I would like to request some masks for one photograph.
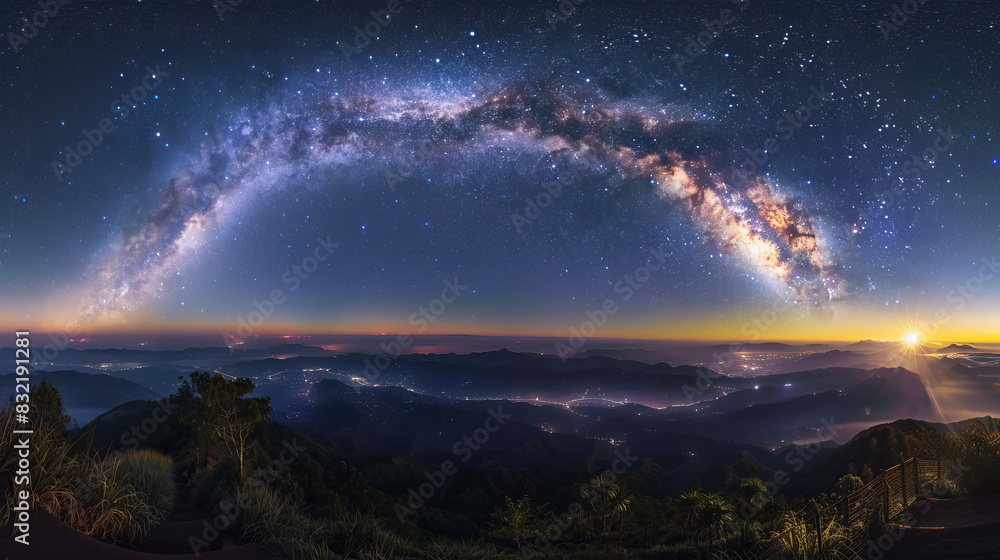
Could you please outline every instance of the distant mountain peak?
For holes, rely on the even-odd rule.
[[[945,347],[938,350],[937,349],[937,353],[960,352],[979,351],[979,349],[967,344],[952,344]]]

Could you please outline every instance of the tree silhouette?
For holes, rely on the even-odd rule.
[[[52,382],[43,378],[40,382],[34,385],[29,392],[29,398],[32,414],[35,420],[52,423],[60,432],[64,432],[67,426],[71,421],[71,417],[67,414],[61,394]]]
[[[715,537],[723,535],[727,528],[733,524],[732,507],[723,497],[717,494],[707,494],[699,490],[693,490],[681,495],[680,502],[685,528],[694,535],[696,549],[700,558],[700,538],[703,530],[707,532],[709,555],[714,547]]]
[[[678,504],[680,507],[684,527],[694,538],[695,544],[695,548],[700,559],[700,537],[702,528],[700,514],[701,516],[700,505],[704,496],[699,489],[693,489],[681,495]]]
[[[181,387],[181,394],[196,394],[199,398],[193,398],[191,411],[182,418],[202,440],[216,440],[221,446],[225,455],[235,460],[238,465],[240,480],[245,478],[245,459],[254,441],[254,432],[259,425],[269,422],[269,414],[272,410],[269,397],[257,398],[243,398],[253,392],[255,386],[249,378],[240,378],[229,380],[219,373],[213,375],[207,372],[195,372],[190,375],[191,383]]]
[[[758,512],[767,496],[766,485],[758,478],[744,478],[740,482],[737,492],[737,496],[739,503],[737,510],[740,516],[739,527],[741,546],[746,549],[748,539],[754,522]]]
[[[732,509],[728,502],[720,496],[716,494],[706,495],[701,504],[701,523],[708,529],[709,545],[709,554],[713,549],[715,535],[722,536],[726,529],[732,522]]]
[[[496,507],[491,515],[491,524],[494,528],[493,532],[496,536],[514,541],[516,543],[519,556],[522,547],[534,534],[542,528],[541,511],[533,505],[530,498],[526,496],[515,501],[507,497],[504,504]]]
[[[835,491],[840,497],[847,496],[861,488],[864,484],[861,478],[852,474],[846,474],[838,480],[835,486]]]
[[[612,526],[617,522],[619,526],[619,544],[623,540],[624,524],[631,502],[631,494],[625,487],[617,482],[615,476],[609,470],[594,479],[591,484],[581,490],[582,497],[588,500],[594,514],[601,524],[602,541],[606,542]]]

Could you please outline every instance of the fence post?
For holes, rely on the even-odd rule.
[[[920,493],[921,489],[920,486],[919,469],[918,460],[914,458],[914,492],[915,494],[914,499],[915,501],[920,497]]]
[[[902,504],[904,511],[908,506],[906,483],[907,483],[906,474],[906,461],[900,462],[901,477],[900,475],[901,482]]]
[[[888,525],[889,519],[889,491],[888,484],[886,478],[886,470],[882,468],[880,476],[882,481],[883,499],[883,523]]]

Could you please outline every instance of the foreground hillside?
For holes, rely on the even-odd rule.
[[[55,535],[67,529],[135,551],[173,550],[186,539],[192,551],[205,552],[256,543],[283,558],[521,558],[544,553],[553,558],[576,558],[575,550],[603,557],[640,558],[694,558],[710,553],[723,558],[797,530],[810,530],[799,512],[832,507],[884,468],[915,456],[959,463],[969,468],[949,470],[936,496],[1000,492],[1000,473],[997,422],[987,418],[949,426],[909,420],[873,427],[842,446],[820,441],[774,450],[671,432],[643,433],[613,441],[574,433],[551,433],[526,422],[537,407],[526,403],[466,402],[459,406],[416,395],[409,402],[393,388],[380,388],[382,398],[362,404],[344,399],[329,412],[340,415],[340,421],[310,435],[277,421],[268,397],[253,397],[255,385],[247,379],[228,380],[219,375],[193,374],[169,399],[130,402],[109,410],[84,427],[66,433],[61,401],[39,421],[40,470],[32,506],[41,527]],[[216,537],[207,540],[193,525],[222,515],[230,519]],[[322,382],[316,389],[341,397],[358,394],[350,387]],[[94,488],[116,489],[127,501],[105,499]],[[128,520],[93,527],[87,518]],[[180,494],[188,505],[178,508]]]

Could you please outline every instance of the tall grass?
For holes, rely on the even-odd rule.
[[[808,522],[807,518],[813,518],[800,512],[790,512],[783,516],[779,524],[779,530],[772,535],[771,540],[780,554],[776,557],[792,560],[817,560],[835,557],[835,549],[849,542],[851,533],[850,529],[838,523],[831,517],[821,517],[819,522],[822,533],[823,548],[820,550],[816,525]]]
[[[413,557],[414,545],[401,536],[385,528],[382,520],[373,514],[342,510],[330,518],[316,519],[306,514],[302,504],[260,482],[251,482],[235,492],[234,499],[238,505],[243,524],[240,535],[243,539],[264,545],[291,560],[340,560],[344,558],[357,558],[361,560],[403,560]]]
[[[434,540],[423,550],[422,557],[428,560],[497,560],[503,557],[502,551],[494,545],[486,543],[481,539],[471,540],[460,541]]]
[[[105,463],[115,463],[117,467],[125,473],[127,481],[135,487],[137,491],[145,495],[145,500],[160,520],[164,519],[171,509],[175,498],[176,490],[173,478],[174,464],[170,457],[155,451],[144,449],[124,453],[109,459]]]
[[[143,537],[165,517],[174,499],[173,462],[167,457],[151,451],[129,451],[106,460],[82,460],[72,452],[73,444],[66,438],[64,429],[49,422],[32,422],[30,440],[30,477],[32,489],[30,507],[47,511],[81,532],[109,542],[129,542]],[[5,498],[0,516],[0,523],[10,521],[15,472],[18,468],[17,446],[19,438],[12,431],[26,427],[16,422],[13,410],[4,408],[0,413],[0,441]]]
[[[14,497],[14,483],[19,460],[17,445],[21,439],[30,438],[30,479],[32,491],[29,506],[33,509],[43,509],[57,516],[61,516],[74,504],[74,489],[79,473],[79,463],[72,453],[72,445],[63,435],[63,429],[48,422],[34,422],[30,427],[16,422],[13,408],[0,409],[0,465],[2,473],[5,499],[0,514],[0,526],[10,521],[12,501]],[[14,430],[31,428],[34,432],[28,436],[14,434]]]
[[[327,522],[313,519],[305,515],[293,500],[259,482],[248,484],[236,492],[234,498],[239,508],[243,524],[241,538],[264,545],[291,560],[339,560],[340,556],[335,554],[326,543],[333,536],[333,527]]]
[[[131,542],[144,538],[166,517],[174,498],[173,463],[168,457],[152,451],[142,450],[126,452],[100,461],[94,460],[90,462],[82,484],[78,486],[74,507],[70,508],[66,521],[80,532],[110,542]]]
[[[414,557],[415,548],[414,544],[398,534],[386,528],[382,519],[374,514],[342,510],[332,519],[335,532],[335,543],[342,547],[346,556],[352,549],[357,551],[360,560],[407,560]]]

